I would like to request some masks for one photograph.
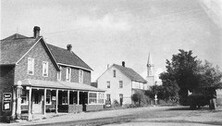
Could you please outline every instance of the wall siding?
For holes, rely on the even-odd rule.
[[[90,85],[91,81],[91,72],[89,71],[84,71],[83,78],[83,83],[86,84]]]
[[[80,69],[76,68],[71,67],[71,82],[79,83],[79,70]],[[83,72],[83,83],[86,84],[90,85],[91,81],[91,73],[92,72],[83,70],[84,74]],[[61,71],[62,76],[61,74],[61,81],[66,81],[66,71],[67,67],[65,66],[61,66],[62,70]]]
[[[105,99],[107,99],[106,96],[108,94],[110,94],[110,96],[112,104],[114,100],[117,100],[119,103],[120,99],[119,94],[123,94],[123,104],[130,104],[132,103],[131,98],[132,93],[131,89],[132,89],[131,83],[132,84],[131,80],[127,77],[120,71],[114,67],[110,67],[103,75],[99,77],[97,81],[98,85],[98,88],[105,90],[106,90],[105,95]],[[123,81],[123,88],[119,88],[119,81]],[[113,70],[116,70],[116,77],[113,77]],[[107,81],[110,81],[110,88],[107,88]]]
[[[15,82],[19,81],[17,80],[30,79],[42,80],[51,81],[56,81],[57,79],[57,71],[55,67],[47,53],[44,48],[46,48],[41,44],[43,43],[39,42],[18,64],[15,69]],[[34,58],[34,75],[31,75],[27,74],[28,57]],[[42,74],[42,61],[47,61],[49,66],[48,67],[48,77],[43,77]]]

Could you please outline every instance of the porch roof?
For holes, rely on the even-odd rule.
[[[50,81],[38,80],[30,79],[26,79],[22,81],[22,86],[29,86],[33,87],[46,88],[61,89],[77,90],[92,91],[105,92],[105,91],[94,87],[86,84],[83,84],[71,82],[55,81]]]

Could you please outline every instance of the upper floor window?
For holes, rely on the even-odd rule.
[[[71,81],[71,68],[69,67],[67,67],[66,72],[66,81]]]
[[[30,75],[34,75],[34,58],[28,58],[28,67],[27,71],[28,69],[27,73]]]
[[[44,61],[43,62],[43,71],[42,75],[45,77],[48,77],[48,62]]]
[[[61,66],[59,66],[60,71],[57,72],[57,80],[61,80],[61,76],[62,70]]]
[[[110,88],[110,81],[107,81],[107,88]]]
[[[123,88],[123,81],[119,81],[119,88]]]
[[[116,70],[113,70],[113,77],[116,77]]]
[[[83,83],[83,70],[79,70],[79,83]]]

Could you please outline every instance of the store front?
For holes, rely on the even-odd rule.
[[[33,114],[41,114],[45,115],[47,113],[54,113],[63,112],[72,113],[76,113],[84,111],[94,111],[103,109],[104,101],[104,91],[102,91],[88,85],[83,85],[85,86],[85,90],[81,89],[80,87],[76,87],[68,85],[65,85],[58,82],[54,82],[53,85],[46,81],[43,81],[29,80],[29,82],[27,85],[24,81],[22,87],[23,87],[21,97],[21,113],[24,114],[28,115],[28,119],[31,120]],[[41,85],[47,85],[43,83],[49,83],[46,87]],[[91,90],[88,89],[91,88]],[[30,101],[28,100],[31,99]]]

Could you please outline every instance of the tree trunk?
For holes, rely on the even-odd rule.
[[[216,108],[216,98],[212,98],[210,99],[210,103],[209,107],[211,110],[215,110]]]

